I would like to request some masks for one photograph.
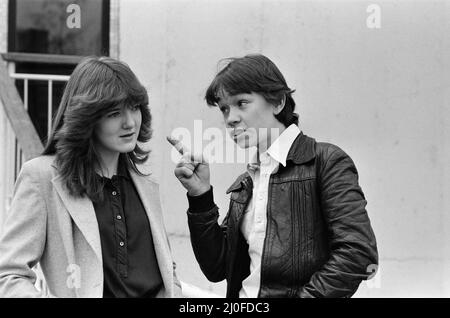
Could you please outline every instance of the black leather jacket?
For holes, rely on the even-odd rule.
[[[366,279],[371,275],[374,264],[379,264],[375,237],[365,208],[366,202],[364,195],[358,184],[358,174],[352,159],[337,146],[326,143],[318,143],[313,139],[301,133],[294,142],[288,154],[286,167],[280,165],[278,171],[270,177],[267,210],[267,226],[262,258],[261,281],[259,297],[349,297],[354,294],[362,280]],[[243,173],[226,192],[231,194],[230,206],[222,225],[218,224],[218,208],[212,203],[213,208],[200,214],[188,209],[188,221],[194,253],[203,272],[210,281],[217,282],[227,278],[227,297],[238,297],[243,281],[249,274],[250,262],[247,243],[242,234],[240,227],[246,208],[252,194],[252,179],[248,173]]]

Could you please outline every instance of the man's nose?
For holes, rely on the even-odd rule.
[[[240,117],[238,112],[234,107],[230,107],[229,110],[228,115],[226,118],[226,125],[229,127],[234,127],[240,121]]]

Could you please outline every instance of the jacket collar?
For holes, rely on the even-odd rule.
[[[290,149],[286,158],[286,162],[292,161],[293,163],[298,165],[303,164],[310,161],[315,158],[315,143],[316,145],[315,139],[303,134],[303,132],[301,132],[294,141]],[[247,171],[237,178],[233,184],[227,189],[226,194],[235,191],[240,190],[244,186],[246,187],[252,184],[251,176]]]
[[[253,184],[250,174],[248,172],[244,172],[246,173],[241,174],[227,190],[226,193],[227,194],[234,191],[239,190],[244,186],[246,186],[246,187]]]
[[[101,252],[100,239],[97,219],[92,201],[85,195],[82,197],[75,197],[69,193],[59,173],[55,170],[56,174],[51,181],[70,215],[93,249],[98,257],[101,259]],[[151,200],[148,200],[148,197],[153,198],[157,191],[156,187],[153,182],[145,180],[147,178],[139,178],[136,173],[127,171],[126,173],[128,177],[133,179],[136,188],[147,213],[154,208]],[[142,194],[143,189],[150,189],[150,193]],[[57,170],[55,162],[51,166]]]
[[[165,228],[160,200],[159,185],[148,176],[144,177],[139,175],[132,170],[129,170],[129,174],[134,183],[136,189],[145,209],[150,225],[154,247],[161,275],[168,295],[172,296],[174,283],[173,276],[173,265],[171,256],[169,243],[165,234]]]
[[[60,175],[56,175],[52,180],[53,185],[74,222],[85,237],[87,242],[90,244],[96,255],[100,260],[102,259],[100,238],[97,220],[93,204],[91,200],[87,196],[77,197],[70,195]]]
[[[310,161],[315,158],[316,154],[315,153],[315,143],[316,145],[315,139],[303,134],[301,131],[295,140],[287,156],[286,161],[291,161],[295,164],[299,165]]]
[[[159,190],[158,184],[153,181],[148,177],[142,177],[132,170],[125,171],[126,173],[133,182],[146,212],[150,224],[153,241],[158,263],[167,293],[167,295],[173,295],[173,276],[172,271],[173,265],[171,260],[170,249],[168,242],[164,233],[164,223],[161,210]],[[92,201],[86,196],[79,198],[70,195],[60,176],[56,171],[56,165],[52,164],[55,169],[55,177],[53,177],[52,182],[65,207],[76,225],[94,251],[97,257],[102,261],[101,241],[97,219]]]

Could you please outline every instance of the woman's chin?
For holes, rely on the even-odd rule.
[[[118,149],[120,153],[127,153],[131,152],[135,149],[136,145],[137,144],[132,144],[125,146],[119,148],[121,149]]]

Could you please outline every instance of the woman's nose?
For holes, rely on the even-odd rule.
[[[135,124],[135,121],[131,111],[132,110],[126,109],[124,113],[123,123],[123,127],[127,129],[133,128]]]

